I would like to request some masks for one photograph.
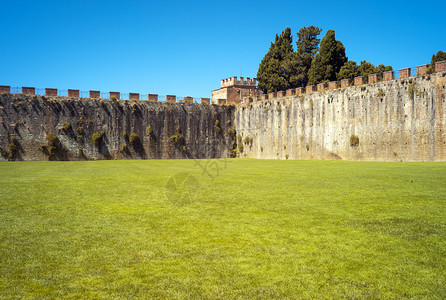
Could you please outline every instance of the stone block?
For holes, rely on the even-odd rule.
[[[372,74],[368,75],[368,82],[369,84],[373,83],[377,83],[379,78],[378,79],[378,74],[374,73],[376,74]]]
[[[337,85],[337,81],[333,81],[328,83],[328,88],[329,90],[336,89]]]
[[[0,87],[0,93],[10,93],[10,86],[6,86],[2,85]]]
[[[148,101],[152,101],[157,102],[158,100],[158,94],[148,94]]]
[[[341,88],[345,88],[350,86],[351,84],[351,79],[342,79],[341,82]]]
[[[293,90],[292,89],[288,89],[287,91],[286,89],[286,96],[292,96],[293,94]]]
[[[22,94],[27,95],[35,95],[35,87],[22,87]]]
[[[424,64],[426,65],[421,65],[416,67],[416,72],[417,76],[420,76],[426,74],[427,69],[429,66],[429,64]]]
[[[277,94],[277,98],[285,97],[285,91],[278,91]]]
[[[270,92],[272,93],[268,93],[268,98],[269,100],[272,99],[276,97],[276,93],[274,92]]]
[[[109,92],[109,99],[112,99],[114,97],[118,100],[120,100],[120,92]]]
[[[188,104],[192,104],[193,102],[193,97],[187,96],[183,98],[184,102],[184,103]]]
[[[326,89],[327,85],[327,83],[320,83],[318,84],[317,85],[317,91],[324,91]]]
[[[210,104],[210,98],[205,98],[201,97],[200,100],[201,104]]]
[[[89,93],[89,98],[93,98],[98,99],[100,98],[100,91],[98,91],[90,90]]]
[[[393,80],[395,79],[394,75],[394,71],[387,71],[383,73],[383,80],[386,81]]]
[[[176,95],[166,95],[166,102],[171,103],[175,103],[176,101]]]
[[[48,96],[53,96],[53,97],[57,96],[57,89],[55,88],[45,88],[45,95]]]
[[[316,91],[316,86],[314,85],[309,85],[311,86],[306,86],[305,91],[306,93],[310,93]]]
[[[304,93],[305,91],[304,87],[299,87],[295,89],[295,93],[296,95],[300,95]]]
[[[68,97],[79,98],[79,90],[72,89],[68,89]]]
[[[139,93],[129,93],[129,100],[139,100],[140,98],[140,97]]]
[[[435,72],[441,72],[446,71],[446,61],[439,61],[441,62],[436,62],[435,65]]]
[[[357,76],[359,77],[355,77],[354,80],[354,85],[356,86],[364,84],[366,84],[367,76]]]
[[[401,79],[410,77],[411,68],[402,68],[404,69],[399,69],[399,78]]]

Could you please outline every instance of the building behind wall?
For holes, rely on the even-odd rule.
[[[211,91],[211,99],[212,103],[220,104],[224,103],[233,104],[241,103],[244,99],[258,95],[260,91],[256,88],[256,79],[247,78],[245,79],[241,76],[239,80],[235,75],[233,77],[221,80],[221,88],[217,90]]]

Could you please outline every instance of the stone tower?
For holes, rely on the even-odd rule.
[[[239,80],[235,75],[233,77],[221,80],[221,88],[216,90],[211,91],[211,102],[213,103],[220,104],[224,103],[231,104],[235,104],[240,103],[244,101],[244,99],[258,95],[259,91],[256,86],[256,78],[250,79],[252,78],[247,77],[246,80],[241,76]]]

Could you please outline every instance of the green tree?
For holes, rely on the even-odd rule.
[[[316,55],[312,61],[308,74],[309,79],[308,82],[309,85],[314,85],[319,83],[324,82],[334,81],[341,68],[348,60],[345,54],[345,48],[341,42],[335,39],[335,30],[328,30],[321,42],[319,51]]]
[[[436,55],[432,55],[431,64],[433,66],[435,66],[435,63],[441,61],[445,61],[446,59],[446,52],[440,51],[438,51]]]
[[[361,65],[357,65],[355,61],[349,61],[342,67],[337,75],[337,80],[348,79],[353,79],[358,76],[365,76],[376,73],[381,74],[386,71],[391,71],[393,68],[390,66],[386,66],[382,64],[376,67],[371,63],[364,60],[361,61]]]
[[[365,61],[361,61],[361,67],[360,65],[361,72],[360,76],[366,76],[372,74],[380,74],[387,71],[391,71],[393,70],[392,66],[386,66],[383,64],[381,64],[377,66],[375,66],[371,63],[364,60]]]
[[[431,63],[427,70],[428,73],[433,73],[435,70],[435,63],[437,62],[446,60],[446,52],[440,51],[438,51],[436,55],[434,54],[433,54],[431,59]]]
[[[371,63],[366,61],[366,60],[362,60],[364,61],[361,61],[360,70],[360,76],[365,76],[376,73],[375,72],[375,66]]]
[[[258,87],[266,93],[273,92],[280,90],[285,90],[289,88],[289,83],[286,77],[287,77],[284,70],[284,60],[289,54],[293,52],[291,30],[288,26],[279,37],[276,33],[275,41],[271,45],[268,52],[266,53],[259,66],[259,69],[257,73]]]
[[[310,26],[301,28],[297,34],[298,39],[296,43],[297,51],[289,54],[284,61],[284,68],[287,80],[292,88],[306,86],[308,81],[308,72],[311,66],[311,63],[318,50],[320,40],[318,36],[322,30],[321,29],[312,25]]]
[[[355,61],[347,61],[341,68],[338,74],[337,75],[337,80],[348,79],[354,80],[354,77],[360,76],[361,72],[360,66],[357,65]]]
[[[388,71],[392,71],[393,69],[393,67],[389,65],[387,66],[383,65],[385,64],[381,64],[375,67],[375,73],[381,74]]]
[[[281,65],[283,72],[284,78],[287,82],[288,86],[288,88],[294,88],[298,87],[301,79],[300,73],[301,67],[301,61],[297,52],[290,52],[285,58],[282,62]]]

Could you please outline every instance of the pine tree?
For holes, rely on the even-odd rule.
[[[345,48],[341,42],[335,39],[335,30],[328,30],[325,36],[321,41],[319,52],[314,58],[311,64],[310,69],[308,73],[309,78],[308,83],[310,85],[314,85],[323,82],[327,82],[336,80],[336,76],[339,72],[341,68],[348,60],[345,54]]]
[[[261,89],[266,93],[273,92],[280,90],[285,90],[289,88],[289,83],[286,78],[283,65],[284,60],[289,54],[293,52],[291,30],[288,26],[279,37],[276,33],[275,41],[271,45],[268,52],[266,53],[259,66],[259,69],[257,74],[258,86]]]
[[[318,50],[320,39],[316,38],[321,33],[321,29],[312,25],[312,26],[301,28],[297,34],[298,39],[296,43],[297,47],[297,51],[289,54],[284,61],[283,66],[285,72],[285,76],[289,83],[291,88],[307,86],[308,78],[308,72],[311,66],[311,63]]]

